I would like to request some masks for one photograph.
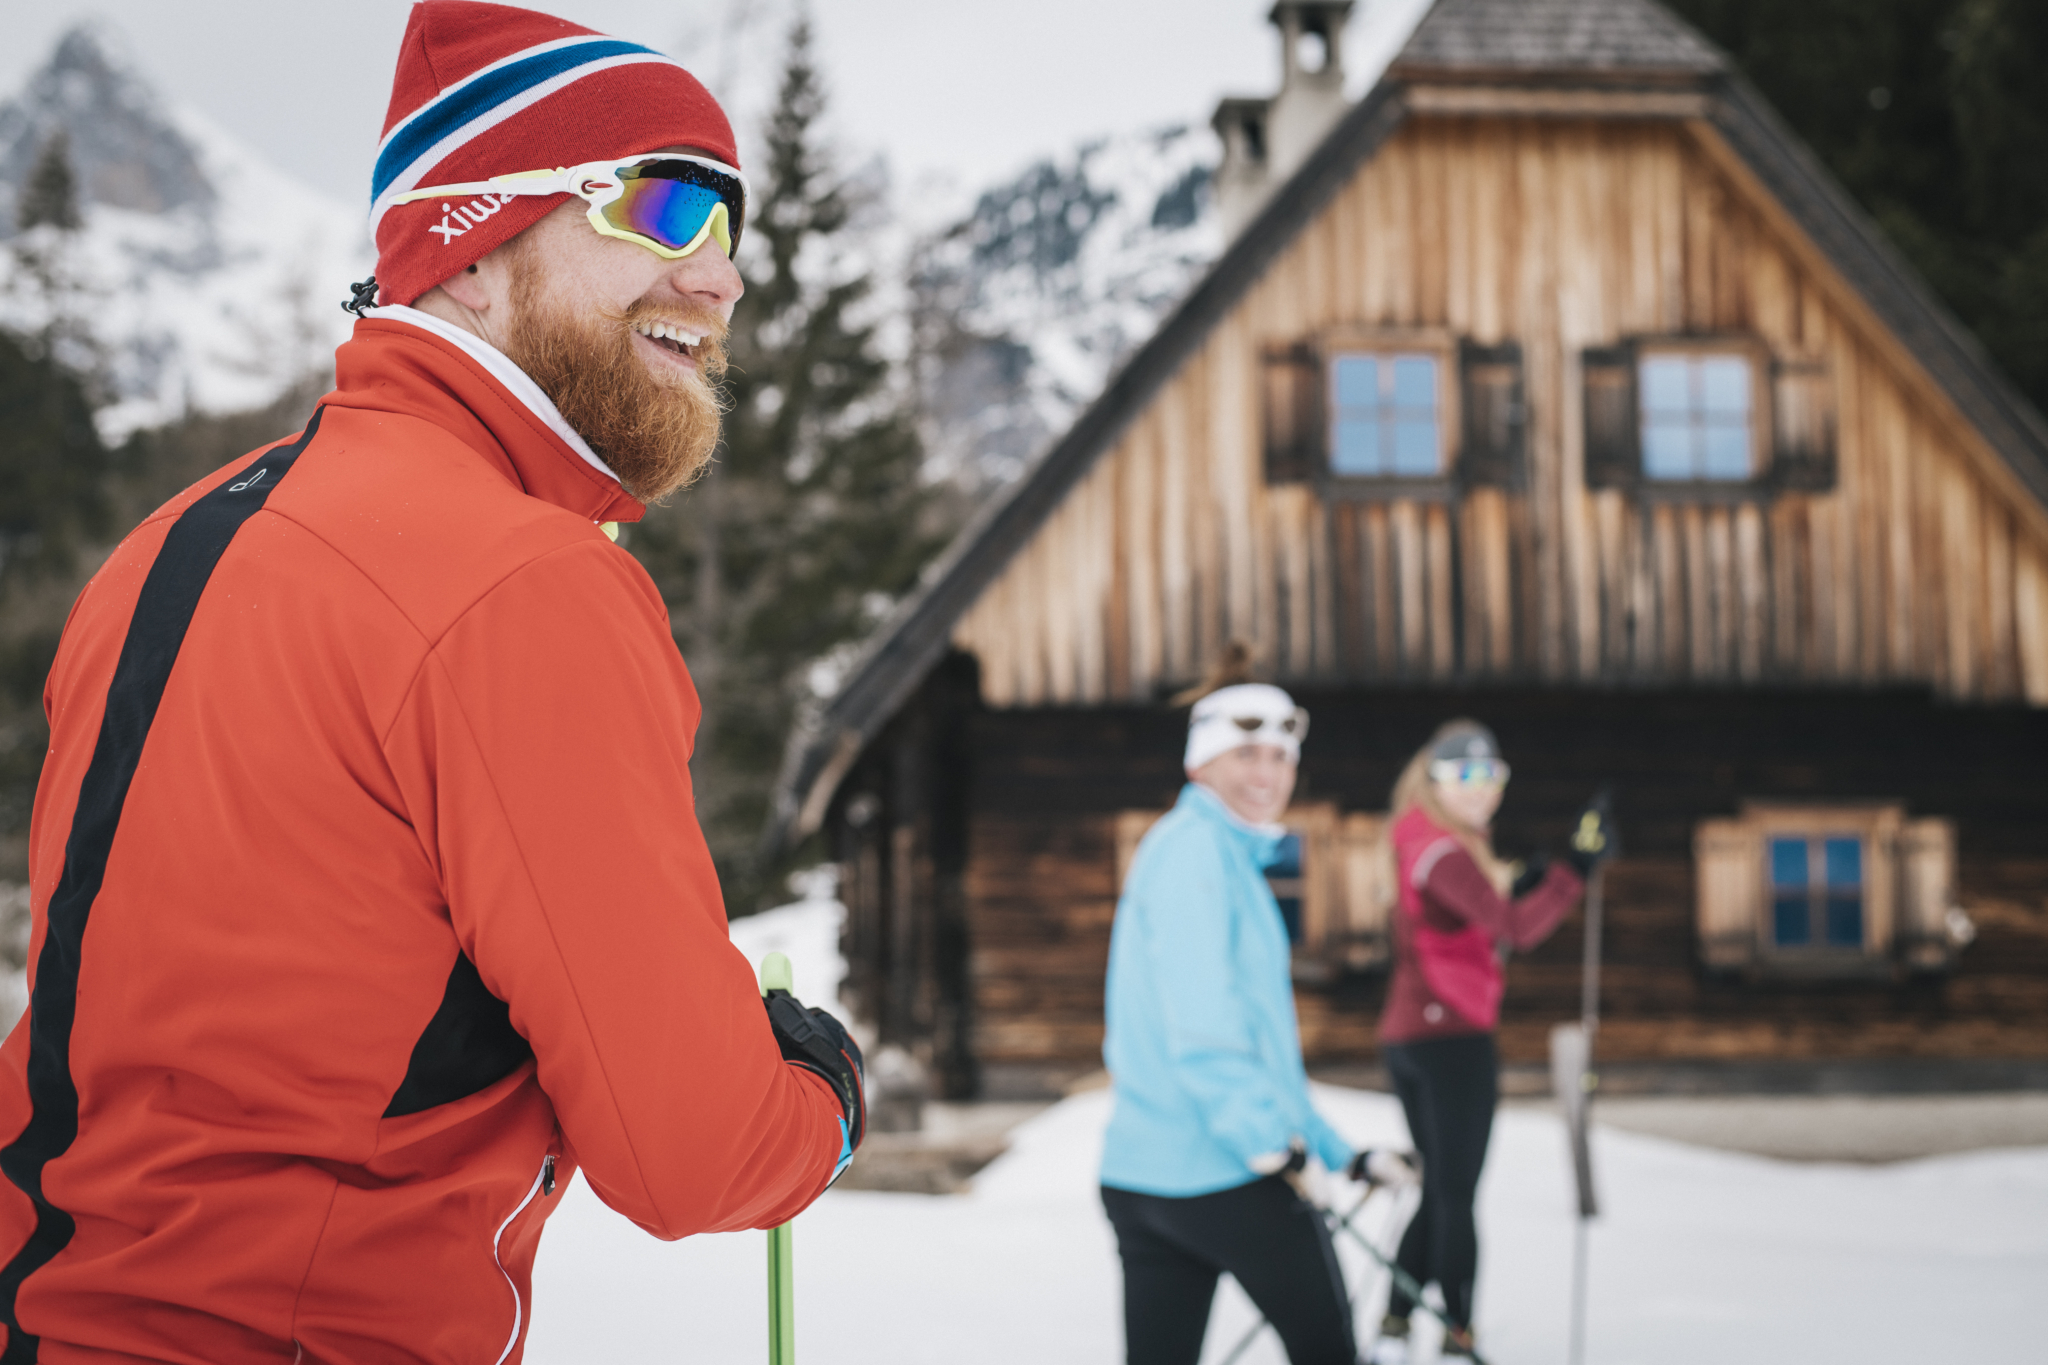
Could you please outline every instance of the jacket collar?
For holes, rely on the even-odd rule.
[[[1275,859],[1288,832],[1285,826],[1278,824],[1256,825],[1239,818],[1213,791],[1198,783],[1190,782],[1183,787],[1178,804],[1191,810],[1222,830],[1250,856],[1256,866],[1264,867]]]
[[[597,522],[641,520],[646,506],[630,495],[532,380],[501,352],[466,331],[409,307],[388,306],[357,322],[351,339],[336,352],[336,390],[321,401],[340,407],[400,413],[430,421],[464,442],[525,492]]]

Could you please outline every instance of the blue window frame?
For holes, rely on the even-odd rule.
[[[1814,948],[1860,950],[1864,943],[1865,876],[1863,840],[1854,836],[1772,837],[1768,842],[1768,868],[1770,877],[1772,942],[1776,948],[1792,950]]]
[[[1749,480],[1755,472],[1753,366],[1743,355],[1653,353],[1640,358],[1638,374],[1643,475],[1647,480],[1683,482],[1735,482]]]
[[[1436,477],[1444,472],[1441,420],[1441,369],[1439,356],[1421,352],[1339,353],[1330,360],[1331,424],[1329,454],[1330,473],[1342,477]]]

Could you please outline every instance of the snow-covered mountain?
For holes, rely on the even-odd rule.
[[[37,333],[56,315],[70,316],[91,343],[94,365],[111,401],[98,418],[109,437],[195,409],[228,411],[260,405],[326,361],[351,321],[338,307],[349,282],[369,275],[372,261],[363,212],[298,184],[197,113],[165,104],[102,30],[87,26],[70,30],[19,94],[0,106],[0,324]],[[74,232],[17,229],[20,196],[38,160],[60,130],[65,138],[84,225]]]
[[[1091,140],[1067,155],[1040,161],[1012,180],[980,193],[969,212],[921,241],[911,256],[910,288],[929,444],[938,467],[978,485],[999,484],[1014,478],[1103,386],[1116,365],[1147,339],[1224,246],[1210,188],[1220,150],[1210,130],[1176,126]]]

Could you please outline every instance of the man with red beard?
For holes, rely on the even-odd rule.
[[[372,190],[379,284],[358,290],[362,320],[336,357],[337,381],[302,432],[239,460],[158,510],[114,552],[75,606],[45,692],[52,733],[32,826],[31,1009],[0,1052],[0,1362],[498,1361],[520,1358],[540,1226],[579,1167],[599,1197],[658,1237],[773,1225],[804,1209],[844,1167],[863,1126],[859,1054],[835,1021],[779,992],[765,1003],[728,935],[718,886],[693,814],[688,760],[699,707],[654,585],[608,533],[689,480],[716,444],[721,337],[742,289],[731,259],[748,207],[727,119],[692,76],[659,54],[531,12],[454,0],[412,8]]]

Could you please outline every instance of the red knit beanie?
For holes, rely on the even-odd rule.
[[[406,305],[509,240],[570,196],[524,196],[486,204],[431,199],[394,206],[390,200],[410,190],[690,145],[737,167],[734,137],[724,113],[704,87],[680,65],[646,47],[606,37],[547,14],[472,0],[419,0],[410,11],[373,178],[371,228],[378,250],[378,302]]]

